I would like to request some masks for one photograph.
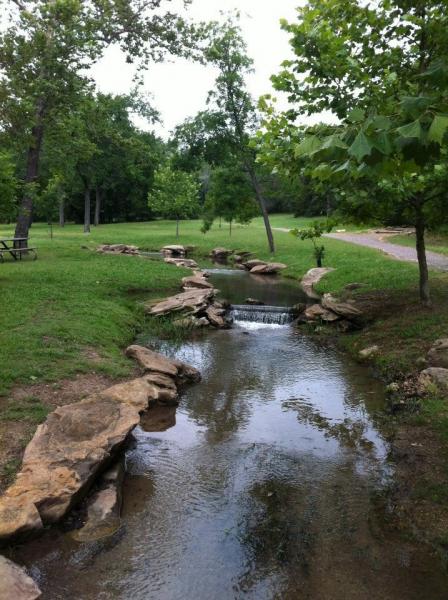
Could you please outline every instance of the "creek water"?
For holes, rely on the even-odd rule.
[[[106,541],[78,544],[57,528],[17,550],[14,558],[26,566],[42,588],[44,599],[223,600],[247,599],[278,600],[440,600],[448,598],[448,578],[426,546],[402,538],[391,524],[384,493],[394,481],[394,467],[388,460],[388,443],[384,433],[383,388],[362,368],[334,350],[323,347],[291,326],[237,320],[231,330],[209,332],[178,346],[160,343],[160,350],[189,362],[201,370],[204,381],[183,391],[180,406],[146,414],[127,452],[122,529]],[[240,303],[249,295],[274,305],[289,305],[302,300],[296,287],[278,280],[270,285],[245,274],[212,274],[211,280],[231,302]]]

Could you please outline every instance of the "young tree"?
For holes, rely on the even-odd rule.
[[[199,190],[199,185],[193,176],[180,170],[174,170],[167,166],[157,171],[154,178],[154,189],[148,194],[148,204],[152,211],[157,215],[167,219],[176,219],[176,238],[179,238],[179,220],[197,217],[199,210],[199,204],[198,200]]]
[[[229,223],[229,236],[232,232],[232,223],[235,221],[242,224],[247,224],[255,217],[258,211],[253,189],[245,173],[241,171],[239,165],[228,165],[224,167],[217,168],[212,171],[209,192],[204,207],[205,219],[204,217],[205,229],[209,228],[216,217],[222,218]]]
[[[206,52],[206,57],[209,63],[215,66],[219,71],[214,90],[210,92],[208,102],[214,107],[214,111],[221,115],[221,121],[225,126],[228,138],[234,149],[234,154],[238,156],[251,181],[264,221],[270,252],[275,252],[274,240],[267,209],[255,167],[255,151],[249,146],[250,137],[256,126],[256,114],[254,104],[246,88],[245,77],[251,71],[252,61],[247,55],[247,49],[238,27],[230,20],[223,26],[217,27],[214,34],[212,43]]]
[[[0,66],[2,73],[0,84],[3,126],[12,129],[26,151],[26,162],[23,177],[23,195],[20,205],[16,229],[16,237],[27,237],[32,218],[34,196],[28,192],[38,180],[43,139],[48,125],[60,114],[66,112],[86,86],[86,69],[99,59],[109,44],[116,43],[126,52],[129,62],[140,58],[144,61],[161,60],[165,54],[188,54],[198,39],[198,32],[174,13],[161,10],[161,4],[166,5],[168,0],[93,0],[89,1],[55,0],[4,0],[3,4],[9,14],[9,25],[0,35]]]
[[[319,240],[325,232],[330,232],[332,228],[332,224],[326,223],[322,223],[315,221],[310,227],[301,229],[294,229],[289,233],[302,240],[311,240],[314,248],[314,256],[316,260],[316,264],[318,268],[322,267],[322,262],[325,255],[325,247],[319,244],[317,240]]]

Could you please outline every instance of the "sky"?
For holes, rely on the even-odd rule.
[[[279,23],[280,18],[295,21],[296,7],[303,4],[305,0],[193,0],[186,13],[191,20],[223,20],[221,13],[238,9],[241,14],[241,28],[248,47],[248,54],[254,61],[255,72],[247,77],[248,89],[255,98],[273,91],[269,78],[273,74],[279,71],[281,62],[291,56],[287,33],[281,30]],[[205,108],[207,93],[212,88],[216,74],[213,68],[189,62],[183,59],[171,59],[170,63],[152,64],[144,75],[144,92],[152,95],[154,107],[161,113],[162,123],[155,127],[157,133],[166,138],[176,125]],[[133,67],[125,62],[124,57],[118,48],[113,47],[108,50],[103,58],[93,69],[93,75],[99,90],[105,93],[128,93],[132,87]],[[173,0],[172,7],[176,6],[178,0]],[[179,12],[183,12],[179,1]]]

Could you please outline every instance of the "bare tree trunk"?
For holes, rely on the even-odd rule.
[[[229,237],[233,236],[232,235],[232,219],[230,219],[229,224]]]
[[[91,210],[90,201],[90,188],[86,186],[84,194],[84,233],[90,233],[90,208]]]
[[[43,98],[38,103],[36,114],[35,124],[31,131],[31,143],[28,149],[26,164],[26,172],[24,181],[25,185],[24,193],[20,204],[15,231],[15,238],[27,238],[32,221],[33,203],[33,198],[27,185],[34,183],[37,179],[39,172],[40,155],[44,130],[43,119],[45,109]],[[28,244],[21,244],[25,247]]]
[[[219,220],[219,227],[221,230],[222,224],[222,218],[220,215]]]
[[[60,227],[64,227],[65,225],[65,200],[66,199],[62,198],[59,203],[59,225]]]
[[[95,205],[94,222],[94,226],[98,226],[100,222],[101,200],[101,189],[97,186],[95,192],[96,190],[95,199]]]
[[[420,298],[423,303],[428,306],[431,305],[429,285],[429,276],[426,256],[425,239],[425,222],[421,204],[419,202],[416,206],[416,221],[415,225],[416,235],[416,247],[419,270],[419,286]]]
[[[179,236],[179,218],[177,218],[176,221],[176,237],[178,240]]]
[[[260,186],[254,169],[252,165],[246,160],[246,168],[249,174],[257,199],[259,205],[261,210],[267,235],[269,247],[271,253],[275,253],[275,249],[274,240],[267,210],[264,198],[262,194]]]

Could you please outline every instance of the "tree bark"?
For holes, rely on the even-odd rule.
[[[59,203],[59,225],[60,227],[64,227],[65,225],[65,200],[62,198]]]
[[[96,190],[95,199],[95,205],[94,222],[94,226],[98,226],[100,222],[101,200],[101,189],[97,186],[95,192]]]
[[[44,129],[43,119],[45,110],[45,104],[42,98],[38,103],[36,111],[35,123],[31,131],[31,137],[32,141],[28,149],[26,162],[25,187],[19,209],[14,237],[19,238],[27,238],[32,221],[33,203],[33,196],[28,186],[36,182],[39,174],[40,155],[41,151]],[[26,248],[27,243],[21,245]]]
[[[231,237],[232,233],[232,219],[230,219],[229,224],[229,237]]]
[[[250,163],[246,161],[246,168],[249,174],[257,199],[259,205],[261,210],[267,235],[269,248],[271,253],[275,253],[275,248],[271,225],[270,224],[269,217],[264,198],[254,169]]]
[[[90,233],[90,208],[91,210],[90,201],[90,188],[86,186],[84,194],[84,233]]]
[[[421,203],[416,204],[416,220],[415,224],[416,236],[416,247],[419,270],[419,286],[420,298],[423,303],[428,306],[431,305],[429,285],[429,276],[426,256],[425,239],[425,221]]]
[[[177,218],[176,221],[176,239],[180,238],[179,237],[179,218]]]

